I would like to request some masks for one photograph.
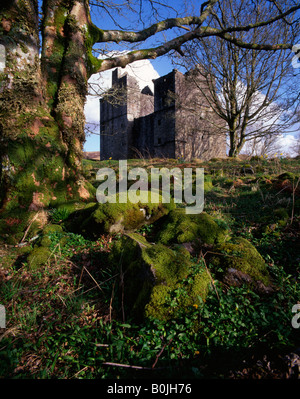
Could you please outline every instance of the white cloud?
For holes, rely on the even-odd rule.
[[[296,146],[296,138],[294,135],[290,134],[286,134],[284,135],[282,134],[278,139],[278,143],[280,147],[280,150],[281,152],[290,156],[293,157],[298,155],[295,150]]]

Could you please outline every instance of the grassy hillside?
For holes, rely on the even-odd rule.
[[[0,330],[0,377],[13,378],[76,378],[157,377],[222,378],[285,378],[295,376],[296,368],[289,368],[286,356],[297,358],[297,350],[300,346],[299,330],[292,326],[292,306],[300,302],[300,231],[300,159],[271,159],[253,158],[249,160],[214,159],[205,163],[198,161],[187,163],[176,160],[156,159],[127,161],[130,168],[140,166],[150,171],[152,167],[202,167],[205,172],[205,200],[204,211],[218,228],[223,229],[233,240],[213,246],[208,241],[190,249],[189,242],[182,241],[189,254],[188,265],[184,273],[177,273],[176,280],[162,300],[170,318],[148,317],[138,320],[131,316],[128,301],[131,278],[125,262],[117,261],[115,255],[122,252],[123,239],[128,239],[128,232],[104,230],[91,235],[92,224],[86,222],[84,233],[80,230],[92,206],[85,204],[85,212],[72,223],[77,228],[69,228],[70,214],[81,204],[63,204],[57,208],[47,210],[48,223],[43,230],[37,228],[34,221],[21,242],[0,243],[0,303],[6,307],[7,328]],[[167,215],[162,214],[151,223],[135,225],[133,238],[140,248],[144,262],[156,262],[150,255],[147,245],[157,244],[164,254],[172,250],[172,264],[182,257],[178,251],[179,242],[174,246],[158,238]],[[241,239],[245,239],[255,248],[263,260],[268,278],[267,282],[260,277],[249,282],[254,261],[254,252],[242,253]],[[96,173],[100,167],[112,167],[117,171],[119,162],[84,160],[85,177],[97,188]],[[207,273],[205,296],[196,295],[192,302],[187,300],[201,273]],[[247,259],[248,270],[236,271],[236,263],[229,263],[233,259]],[[193,229],[193,218],[187,230]],[[228,262],[225,275],[224,258]]]

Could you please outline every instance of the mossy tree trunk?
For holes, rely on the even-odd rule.
[[[0,233],[6,235],[19,231],[19,239],[32,213],[53,205],[75,200],[85,200],[89,198],[92,191],[81,175],[81,157],[84,140],[84,105],[87,92],[87,81],[90,76],[85,38],[85,30],[81,28],[88,25],[89,17],[88,3],[84,1],[48,0],[44,2],[44,17],[42,21],[42,33],[43,43],[41,48],[39,41],[39,22],[37,1],[14,0],[0,7],[0,24],[1,44],[5,46],[6,54],[6,64],[5,73],[1,73],[0,88],[0,128],[1,146],[0,150],[1,162],[1,215]]]
[[[91,54],[94,43],[125,40],[131,42],[142,41],[160,31],[171,28],[185,22],[191,24],[200,18],[172,20],[168,23],[156,24],[153,29],[143,31],[139,34],[119,31],[104,31],[98,28],[91,22],[89,0],[42,0],[42,19],[39,18],[38,0],[2,0],[0,7],[0,44],[6,48],[6,63],[4,71],[0,71],[0,138],[1,142],[0,155],[1,160],[0,175],[0,238],[13,236],[17,242],[22,238],[25,230],[36,213],[53,206],[71,201],[90,199],[94,194],[93,189],[84,179],[81,172],[81,162],[84,139],[84,107],[89,77],[94,73],[117,66],[123,66],[135,60],[155,57],[164,54],[177,45],[176,40],[165,46],[154,49],[139,51],[102,62]],[[202,20],[208,15],[209,6],[203,13]],[[217,0],[211,0],[212,4]]]

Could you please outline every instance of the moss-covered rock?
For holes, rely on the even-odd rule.
[[[233,240],[233,241],[217,245],[214,249],[214,254],[210,262],[219,273],[221,269],[224,276],[231,269],[240,271],[246,274],[250,277],[249,282],[252,281],[256,282],[260,281],[266,286],[270,285],[270,280],[265,261],[253,245],[246,239],[240,237]]]
[[[273,232],[275,230],[279,227],[284,227],[289,223],[290,219],[289,214],[286,208],[280,208],[270,209],[269,212],[268,212],[258,219],[260,223],[260,226],[258,230],[257,228],[257,233],[260,234]]]
[[[50,247],[52,243],[51,238],[50,240],[49,236],[44,236],[42,238],[41,237],[40,246],[45,247]]]
[[[182,312],[190,307],[194,304],[199,304],[199,298],[205,299],[209,288],[210,280],[208,275],[205,269],[193,275],[185,289],[186,295],[180,296],[174,306],[170,306],[172,295],[181,285],[182,281],[191,273],[192,267],[192,260],[188,251],[180,246],[169,248],[161,244],[152,245],[147,242],[144,237],[137,234],[130,235],[115,243],[110,256],[110,261],[122,268],[123,281],[124,287],[124,296],[126,311],[132,316],[136,318],[144,317],[166,320],[172,318],[178,312]]]
[[[245,164],[245,166],[244,164],[240,170],[240,173],[243,174],[254,174],[254,170],[252,166],[253,165],[247,164]]]
[[[138,318],[138,317],[143,315],[145,306],[149,300],[152,288],[154,284],[154,277],[149,266],[144,263],[142,259],[142,248],[150,245],[141,235],[138,240],[124,236],[122,239],[115,242],[109,257],[110,264],[115,266],[117,270],[120,274],[121,280],[120,286],[124,288],[124,304],[126,315],[130,314]]]
[[[280,227],[284,227],[287,225],[290,218],[287,209],[283,208],[278,208],[273,211],[274,215],[274,219]]]
[[[71,231],[91,237],[96,237],[104,233],[116,233],[126,231],[131,231],[137,229],[146,224],[151,224],[163,216],[167,215],[169,211],[175,208],[174,203],[142,203],[140,202],[135,204],[128,201],[127,203],[112,203],[108,202],[104,204],[96,203],[90,204],[83,209],[76,211],[70,215],[68,219],[65,223],[66,228]]]
[[[49,236],[49,234],[54,233],[59,233],[63,231],[63,229],[60,225],[52,224],[48,224],[43,230],[43,236]]]
[[[51,253],[50,247],[52,243],[51,238],[51,234],[56,233],[63,233],[63,228],[59,225],[51,224],[47,224],[44,228],[37,243],[34,248],[30,252],[30,247],[28,247],[28,255],[27,259],[28,265],[30,269],[36,269],[46,264],[50,257]]]
[[[297,186],[297,182],[299,178],[299,176],[291,172],[285,172],[281,174],[275,179],[274,180],[272,186],[275,191],[281,193],[290,194],[294,193],[295,196],[299,197],[300,195],[300,188],[299,183]]]
[[[212,190],[213,188],[212,177],[209,175],[205,175],[204,178],[204,192],[208,192]]]
[[[283,180],[290,180],[292,181],[296,179],[296,177],[294,173],[290,172],[285,172],[283,173],[278,176],[277,175],[277,179],[282,181]]]
[[[33,270],[45,265],[49,259],[51,255],[49,248],[42,246],[41,247],[37,247],[33,249],[33,250],[29,255],[27,260],[29,268]]]
[[[218,243],[223,242],[228,238],[229,234],[228,230],[222,226],[219,226],[215,220],[211,216],[204,212],[199,214],[193,215],[186,214],[183,209],[177,209],[170,212],[168,216],[165,219],[157,236],[157,240],[163,244],[167,245],[173,243],[180,244],[197,240],[200,240],[202,244],[207,244],[212,245]]]

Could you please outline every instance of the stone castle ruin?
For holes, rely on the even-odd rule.
[[[100,155],[102,160],[111,158],[116,160],[140,157],[160,157],[190,160],[197,158],[204,160],[208,160],[214,157],[226,157],[226,136],[223,121],[214,114],[206,97],[205,84],[204,80],[196,69],[185,74],[175,70],[164,76],[154,80],[154,92],[147,86],[141,90],[136,79],[126,73],[122,75],[118,67],[112,73],[112,87],[100,101]],[[202,91],[198,90],[201,84]]]

